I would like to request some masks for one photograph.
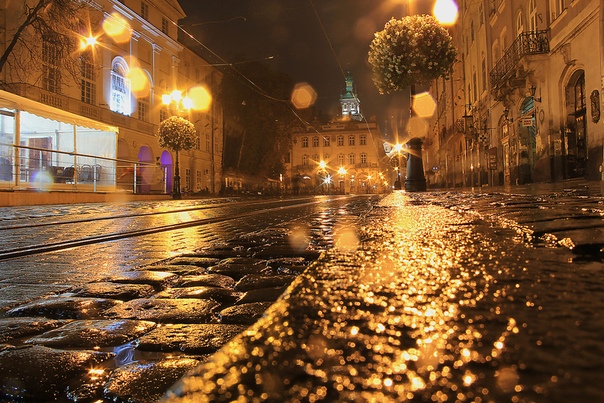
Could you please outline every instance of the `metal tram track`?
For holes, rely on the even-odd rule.
[[[324,203],[323,199],[315,199],[311,201],[305,200],[299,203],[247,210],[237,213],[230,213],[217,217],[197,219],[179,223],[135,230],[97,235],[71,240],[4,250],[0,252],[0,261],[69,249],[82,246],[129,238],[199,226],[230,221],[262,214]],[[176,214],[193,210],[200,210],[206,208],[213,208],[226,207],[223,205],[213,205],[200,207],[161,212],[122,215],[109,217],[90,218],[79,220],[73,220],[38,224],[38,226],[77,224],[100,220],[111,220],[158,214]],[[262,204],[274,205],[276,201],[269,202],[243,203],[241,208]],[[345,197],[339,197],[328,200],[332,202]],[[36,224],[28,227],[35,228]]]

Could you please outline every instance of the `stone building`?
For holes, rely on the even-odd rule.
[[[62,54],[51,33],[40,35],[40,42],[27,41],[36,37],[32,27],[26,27],[22,39],[9,55],[8,63],[0,74],[0,159],[2,163],[0,189],[13,190],[28,189],[149,193],[172,193],[175,153],[159,146],[156,134],[160,122],[173,114],[179,114],[193,122],[199,136],[195,149],[180,152],[181,190],[192,192],[206,191],[217,194],[221,184],[222,148],[222,108],[213,98],[221,79],[222,74],[178,41],[178,21],[186,16],[177,0],[86,0],[78,15],[78,30],[62,32],[81,44],[78,50],[69,54]],[[0,2],[0,22],[3,38],[1,52],[5,51],[25,17],[23,2]],[[38,1],[26,0],[25,5],[34,6]],[[75,66],[75,75],[64,66]]]
[[[604,124],[600,118],[604,77],[604,13],[600,0],[490,0],[460,2],[460,18],[451,32],[459,52],[454,74],[447,80],[433,82],[432,91],[439,99],[438,113],[434,118],[429,142],[435,145],[425,151],[438,161],[437,186],[464,186],[511,185],[581,178],[602,181],[604,142]]]
[[[286,186],[288,191],[319,194],[338,193],[382,193],[391,189],[394,182],[390,160],[385,151],[385,143],[375,122],[368,122],[363,118],[360,108],[360,102],[356,93],[352,76],[348,74],[346,78],[346,87],[340,98],[342,112],[341,119],[324,124],[318,123],[298,128],[292,134],[292,144],[290,152],[286,156],[286,169],[288,176]]]

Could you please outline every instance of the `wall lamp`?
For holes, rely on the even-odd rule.
[[[541,102],[541,97],[537,98],[535,96],[536,91],[536,87],[534,86],[532,86],[529,88],[531,96],[535,102]]]

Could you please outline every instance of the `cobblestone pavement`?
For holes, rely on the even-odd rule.
[[[414,194],[397,193],[388,197],[360,222],[359,247],[330,250],[298,278],[260,320],[183,378],[167,395],[167,402],[262,401],[328,401],[587,402],[604,401],[604,369],[601,357],[604,350],[604,272],[602,264],[603,198],[580,186],[545,194],[543,189],[518,189],[511,193],[446,192]]]
[[[274,221],[288,224],[271,225],[273,218],[260,216],[249,219],[246,223],[224,223],[237,228],[213,228],[200,238],[197,230],[176,231],[168,236],[147,238],[157,255],[144,253],[146,263],[138,265],[119,263],[119,269],[99,265],[94,256],[111,256],[97,246],[80,249],[78,255],[88,263],[82,269],[81,262],[39,262],[38,267],[57,270],[57,280],[61,282],[57,294],[41,298],[31,295],[28,303],[14,304],[0,319],[0,360],[0,394],[9,401],[43,402],[48,401],[74,401],[155,402],[187,371],[204,361],[211,354],[262,316],[264,312],[284,291],[290,283],[327,249],[333,247],[335,227],[371,208],[371,198],[363,197],[332,205],[326,204],[297,220],[295,214],[288,212]],[[132,239],[130,255],[118,253],[126,261],[143,261],[135,256],[150,247]],[[22,272],[34,281],[53,281],[52,273],[33,270],[33,265]],[[187,253],[174,253],[175,238],[191,250],[191,239],[204,246]],[[229,240],[211,239],[207,234],[217,230],[224,237],[231,233]],[[82,278],[68,278],[71,273],[78,273],[79,266]],[[116,248],[116,244],[104,245],[100,248]],[[262,231],[248,231],[256,227],[265,227]],[[90,270],[96,268],[97,276],[90,276]],[[153,256],[158,257],[154,263],[148,263]],[[57,285],[45,284],[48,290]],[[5,267],[16,267],[13,261]],[[7,295],[5,287],[1,295]]]
[[[603,339],[604,271],[602,266],[604,201],[599,190],[581,183],[564,187],[516,188],[511,191],[395,193],[377,203],[350,206],[335,213],[326,211],[297,229],[272,227],[254,237],[242,238],[136,270],[129,276],[109,279],[110,287],[100,284],[69,290],[58,309],[50,300],[16,307],[0,330],[5,344],[0,355],[0,383],[5,399],[20,401],[97,401],[152,402],[168,391],[165,402],[242,401],[397,401],[547,402],[604,401]],[[300,244],[300,237],[311,240],[304,251],[290,247]]]

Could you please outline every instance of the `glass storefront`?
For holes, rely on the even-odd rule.
[[[11,100],[6,100],[0,97],[0,186],[16,188],[42,187],[46,190],[67,185],[80,185],[85,188],[87,184],[106,188],[115,188],[115,178],[117,147],[117,129],[57,111],[44,112],[44,104],[38,111],[31,108],[11,108]]]

